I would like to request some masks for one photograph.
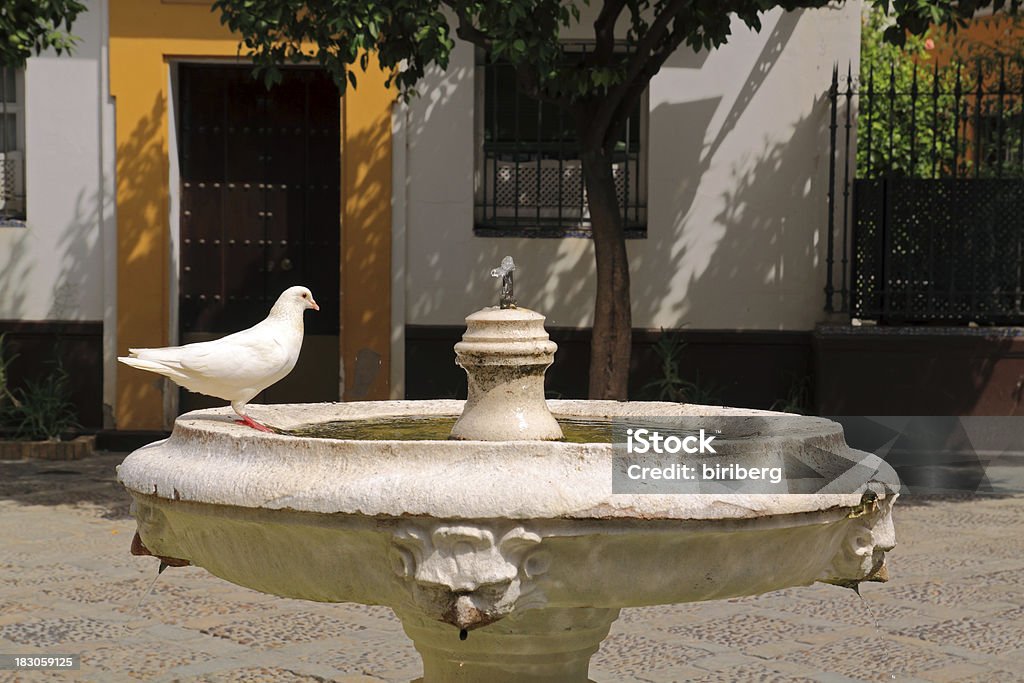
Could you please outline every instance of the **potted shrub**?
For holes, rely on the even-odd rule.
[[[42,379],[25,381],[25,386],[11,390],[8,384],[8,368],[15,357],[6,357],[3,346],[3,335],[0,335],[0,427],[5,438],[0,441],[0,459],[39,458],[57,460],[72,460],[85,457],[93,451],[94,436],[76,436],[81,429],[74,404],[70,400],[70,378],[57,355],[53,370]]]

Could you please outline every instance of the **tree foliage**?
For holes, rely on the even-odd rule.
[[[356,73],[348,68],[357,64],[365,69],[372,51],[401,93],[408,97],[431,64],[445,69],[454,46],[450,26],[458,37],[483,49],[488,59],[514,64],[521,89],[531,97],[568,104],[589,101],[600,103],[596,124],[611,131],[628,115],[628,104],[638,98],[668,57],[682,45],[696,51],[716,48],[729,40],[734,15],[755,31],[760,29],[762,13],[771,8],[824,7],[830,0],[632,0],[610,0],[595,4],[596,18],[593,24],[593,50],[581,57],[569,51],[559,37],[563,31],[581,22],[582,7],[591,3],[556,0],[489,0],[473,2],[450,0],[400,0],[384,3],[343,0],[216,0],[213,7],[221,12],[221,20],[241,36],[269,84],[280,80],[278,65],[317,60],[333,75],[341,88],[358,83]],[[625,31],[616,35],[616,23],[625,23]]]
[[[893,18],[879,6],[865,8],[863,19],[860,68],[860,111],[858,130],[857,167],[858,177],[870,177],[883,173],[925,178],[941,175],[953,162],[953,129],[956,124],[954,71],[947,64],[937,65],[931,53],[934,47],[933,29],[921,35],[910,35],[898,46],[884,38],[895,23]]]
[[[885,173],[920,178],[937,178],[955,175],[1020,174],[1024,169],[1001,164],[986,157],[994,153],[981,131],[975,130],[978,118],[988,120],[993,116],[1001,130],[1000,148],[1020,149],[1020,124],[1005,125],[1020,115],[1024,104],[1017,95],[1024,86],[1024,49],[1020,41],[1024,26],[1020,16],[997,16],[986,19],[997,27],[994,42],[981,41],[943,26],[931,26],[922,35],[910,35],[898,46],[885,39],[896,19],[879,6],[864,9],[859,82],[860,110],[858,122],[857,177],[871,177]],[[1007,95],[999,98],[1000,86]]]
[[[882,32],[885,41],[901,48],[911,36],[919,36],[936,27],[941,27],[952,33],[966,26],[975,16],[979,10],[991,7],[993,12],[1016,13],[1022,4],[1021,0],[871,0],[871,5],[892,17],[892,23]]]
[[[73,21],[87,8],[80,0],[4,0],[0,5],[0,66],[22,67],[29,57],[51,47],[59,54],[70,51],[78,40],[70,33]]]

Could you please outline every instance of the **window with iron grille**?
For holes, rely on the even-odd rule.
[[[23,71],[12,67],[0,67],[0,225],[21,225],[25,215],[24,164],[24,100]]]
[[[589,208],[572,113],[564,107],[532,98],[519,91],[514,67],[507,63],[488,61],[482,51],[478,51],[476,67],[476,97],[475,234],[483,236],[562,237],[587,237],[591,231]],[[646,93],[623,127],[615,144],[613,174],[627,237],[646,237],[646,163],[647,105]],[[587,45],[571,45],[571,53],[585,54]]]

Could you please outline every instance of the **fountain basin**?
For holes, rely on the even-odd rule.
[[[424,658],[424,681],[586,681],[588,661],[622,607],[688,602],[756,594],[821,581],[845,585],[885,578],[884,555],[895,543],[891,513],[898,483],[884,464],[860,486],[833,494],[613,494],[613,444],[527,441],[351,441],[257,433],[233,423],[229,408],[192,412],[177,419],[171,438],[135,451],[118,469],[119,478],[132,494],[141,542],[155,555],[186,560],[231,582],[276,595],[320,601],[392,606]],[[752,419],[757,425],[749,458],[781,453],[830,453],[853,457],[838,424],[823,419],[740,409],[647,402],[548,401],[556,416],[635,418],[697,416],[711,424],[717,419]],[[398,401],[385,402],[252,407],[256,419],[287,429],[314,422],[394,416],[458,416],[463,401]]]

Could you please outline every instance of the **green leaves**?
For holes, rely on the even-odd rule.
[[[22,67],[29,57],[51,48],[59,54],[71,51],[78,39],[69,33],[73,22],[87,7],[78,0],[4,0],[0,7],[0,65]]]
[[[316,60],[330,73],[341,91],[357,86],[357,79],[350,69],[357,64],[365,72],[369,67],[369,52],[373,52],[381,67],[391,73],[389,80],[406,95],[431,63],[446,66],[454,43],[449,36],[448,18],[442,12],[440,3],[421,0],[398,0],[386,3],[371,3],[346,0],[219,0],[213,3],[213,10],[220,13],[221,21],[242,37],[246,48],[243,52],[253,58],[257,70],[268,84],[272,83],[274,65],[290,61]]]
[[[452,31],[482,50],[489,61],[506,60],[518,69],[521,83],[536,97],[580,99],[605,96],[628,85],[644,86],[669,54],[684,44],[694,50],[711,50],[729,41],[735,17],[755,31],[761,30],[763,13],[776,9],[817,8],[829,4],[829,0],[688,0],[595,0],[583,20],[587,0],[396,0],[382,3],[351,0],[217,0],[212,4],[224,23],[240,35],[267,83],[274,82],[274,65],[311,57],[300,48],[305,43],[314,45],[311,56],[332,74],[340,90],[358,85],[350,70],[357,63],[365,71],[368,66],[367,52],[372,52],[403,96],[410,96],[429,66],[446,67],[453,47]],[[870,0],[877,7],[893,7],[897,18],[884,34],[888,43],[903,45],[907,36],[923,33],[931,24],[956,25],[986,3],[980,0]],[[591,42],[608,47],[595,49],[583,60],[569,60],[562,35],[572,28],[574,35],[589,27],[596,16]],[[997,4],[1015,8],[1019,0],[995,0]],[[611,28],[627,24],[625,34],[612,35]],[[72,2],[68,0],[52,0],[47,4]]]
[[[990,7],[996,12],[1017,13],[1021,6],[1020,0],[961,0],[954,2],[947,0],[871,0],[872,10],[883,14],[892,16],[894,23],[884,31],[884,39],[891,44],[901,47],[907,44],[907,36],[921,36],[933,27],[942,27],[953,32],[965,26],[979,9]]]

